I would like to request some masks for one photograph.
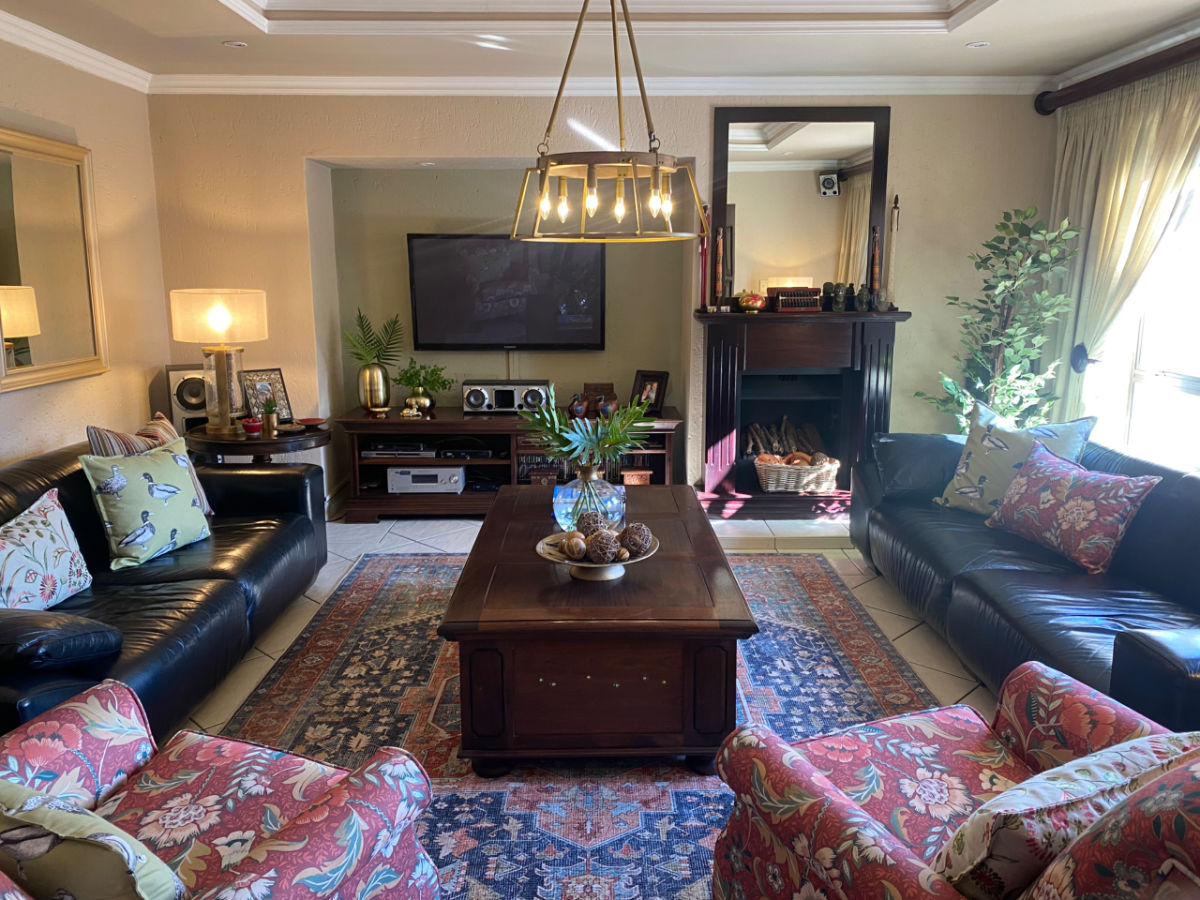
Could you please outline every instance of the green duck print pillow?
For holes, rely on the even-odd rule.
[[[134,567],[148,560],[209,536],[209,525],[189,474],[188,462],[181,440],[136,456],[81,456],[80,461],[93,492],[93,498],[107,533],[112,569]]]
[[[1082,418],[1066,423],[1038,425],[1023,429],[1015,429],[1005,423],[995,412],[985,405],[977,404],[973,413],[971,427],[954,475],[940,498],[935,498],[935,502],[947,507],[962,509],[988,516],[998,509],[1007,489],[1032,452],[1035,442],[1040,442],[1055,455],[1073,462],[1077,461],[1097,421],[1095,417]]]

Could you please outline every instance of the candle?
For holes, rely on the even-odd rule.
[[[885,299],[893,305],[897,305],[897,296],[895,282],[895,257],[898,234],[900,212],[899,197],[896,193],[890,213],[890,219],[889,236],[887,241],[886,252],[885,282],[886,284]]]

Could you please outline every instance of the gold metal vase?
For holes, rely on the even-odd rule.
[[[362,407],[373,414],[386,414],[390,404],[390,392],[386,368],[379,364],[373,363],[360,368],[358,376],[358,396]]]
[[[426,392],[424,386],[417,386],[411,389],[411,394],[405,401],[406,407],[416,410],[423,414],[427,413],[436,405],[433,396]]]
[[[277,436],[277,432],[279,421],[278,412],[274,413],[265,413],[262,415],[263,423],[263,436],[273,438]]]

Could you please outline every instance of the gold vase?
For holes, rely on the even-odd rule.
[[[273,438],[277,436],[277,431],[279,422],[278,413],[265,413],[262,415],[263,423],[263,436]]]
[[[358,376],[358,397],[363,408],[370,412],[378,415],[387,413],[390,402],[390,393],[386,369],[381,365],[373,363],[360,368]]]
[[[432,395],[428,394],[423,386],[413,387],[410,395],[405,401],[406,407],[416,410],[423,414],[427,413],[433,409],[435,405],[434,399]]]

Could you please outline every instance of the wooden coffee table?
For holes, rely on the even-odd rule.
[[[505,486],[500,490],[470,554],[439,630],[440,636],[459,643],[462,752],[481,776],[502,774],[516,758],[635,755],[686,756],[692,768],[710,773],[717,747],[735,725],[737,642],[758,630],[719,543],[691,486],[628,486],[627,520],[646,522],[662,546],[652,558],[626,567],[625,577],[609,583],[572,580],[566,566],[549,563],[534,552],[537,541],[558,530],[551,515],[551,487]]]

